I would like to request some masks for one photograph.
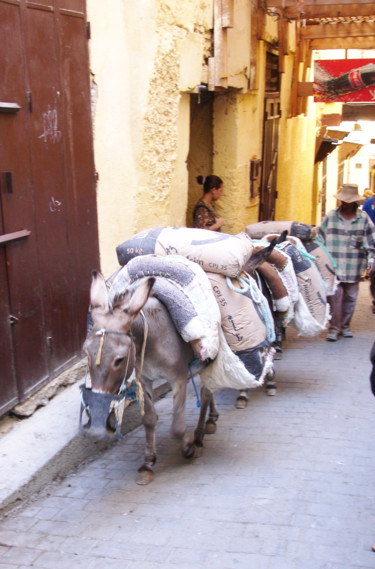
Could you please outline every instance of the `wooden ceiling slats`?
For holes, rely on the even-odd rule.
[[[348,23],[327,23],[301,27],[300,34],[301,39],[305,39],[309,40],[325,38],[336,38],[359,37],[375,37],[375,19],[374,22]]]
[[[296,0],[269,0],[266,5],[270,8],[281,9],[285,17],[289,19],[315,19],[336,18],[341,17],[345,18],[349,17],[368,17],[375,16],[375,2],[366,0],[358,0],[354,3],[344,0],[340,0],[340,2],[330,2],[326,0],[307,0],[297,5]]]

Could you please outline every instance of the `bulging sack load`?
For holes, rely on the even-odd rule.
[[[294,324],[301,335],[308,336],[316,335],[326,328],[329,316],[329,309],[326,297],[326,292],[325,285],[316,266],[308,259],[308,254],[304,255],[302,251],[290,242],[287,241],[281,245],[282,249],[289,255],[292,261],[299,288],[299,297],[294,308]]]
[[[259,346],[264,344],[267,339],[267,330],[264,318],[259,308],[254,302],[249,294],[242,294],[231,289],[228,286],[226,277],[222,275],[213,273],[207,273],[212,289],[220,310],[221,316],[221,325],[228,344],[233,351],[240,351]],[[233,288],[240,290],[240,286],[235,279],[232,280]]]
[[[273,319],[266,300],[257,286],[256,281],[247,275],[234,280],[219,274],[208,273],[208,277],[221,312],[221,324],[224,336],[229,346],[255,380],[261,382],[270,369],[269,364],[272,359],[270,344],[275,338]],[[232,383],[229,387],[236,388]]]
[[[315,262],[318,269],[326,286],[326,293],[328,297],[335,294],[338,282],[335,271],[336,263],[322,243],[314,239],[303,243],[308,253],[314,256]]]
[[[253,239],[261,239],[268,234],[272,233],[275,234],[280,234],[284,231],[287,230],[290,235],[297,237],[303,241],[312,239],[316,234],[316,228],[310,225],[294,221],[262,221],[245,227],[245,232]]]
[[[155,228],[143,231],[118,246],[116,250],[120,265],[125,265],[136,256],[154,253],[161,256],[174,255],[180,255],[201,266],[204,271],[218,273],[233,277],[237,276],[251,256],[253,249],[252,239],[245,233],[234,235],[216,232],[211,232],[204,229],[177,227],[166,227],[164,228]]]
[[[201,360],[214,359],[217,355],[219,347],[219,333],[221,321],[221,316],[206,273],[196,264],[182,257],[173,256],[169,257],[159,257],[155,255],[145,255],[130,260],[127,265],[115,274],[112,280],[109,295],[110,302],[117,295],[121,294],[139,279],[150,276],[155,276],[155,283],[153,287],[153,293],[167,308],[177,330],[185,342],[191,342],[195,352]]]

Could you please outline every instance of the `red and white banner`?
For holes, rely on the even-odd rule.
[[[345,60],[328,60],[316,61],[314,64],[314,102],[375,102],[375,59],[347,59]]]

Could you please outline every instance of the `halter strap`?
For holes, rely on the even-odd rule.
[[[133,339],[133,337],[130,331],[121,331],[107,330],[104,328],[100,329],[94,328],[92,328],[92,332],[94,332],[96,336],[100,336],[100,342],[98,351],[95,364],[98,368],[100,366],[102,353],[104,342],[105,334],[122,335],[126,335]]]
[[[144,327],[143,341],[141,348],[141,357],[139,370],[134,380],[136,385],[136,393],[139,403],[142,417],[144,414],[144,395],[142,386],[140,380],[143,368],[145,352],[148,334],[148,323],[143,311],[141,309],[140,313],[143,319]],[[129,336],[132,341],[134,341],[134,337],[131,331],[120,331],[108,330],[104,328],[100,329],[96,328],[92,328],[91,331],[95,333],[96,336],[100,336],[100,342],[95,364],[99,367],[101,362],[102,351],[104,343],[105,334],[124,335]],[[126,382],[126,376],[128,368],[129,356],[128,357],[127,366],[123,382],[120,388],[119,392],[120,394]]]
[[[91,328],[91,331],[95,332],[95,335],[99,336],[100,335],[108,334],[121,335],[127,335],[132,338],[133,336],[130,330],[126,332],[124,331],[120,331],[108,330],[104,328],[103,329]]]

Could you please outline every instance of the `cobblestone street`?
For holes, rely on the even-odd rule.
[[[288,328],[282,359],[275,362],[278,391],[276,397],[267,397],[262,387],[253,392],[247,410],[235,410],[236,391],[226,390],[216,394],[220,414],[217,433],[206,437],[203,457],[193,460],[182,459],[177,443],[170,437],[171,411],[171,394],[157,403],[159,418],[157,430],[158,456],[154,481],[148,486],[135,485],[137,469],[142,463],[144,447],[143,427],[138,428],[61,480],[46,487],[42,493],[4,515],[0,523],[0,568],[19,569],[211,569],[362,569],[375,567],[375,553],[370,550],[375,538],[375,400],[369,386],[369,352],[375,336],[375,315],[371,314],[369,288],[367,281],[361,283],[359,300],[352,325],[354,338],[331,343],[325,341],[325,334],[312,338],[300,338],[292,328]],[[189,383],[188,428],[194,429],[198,413],[193,387]]]

